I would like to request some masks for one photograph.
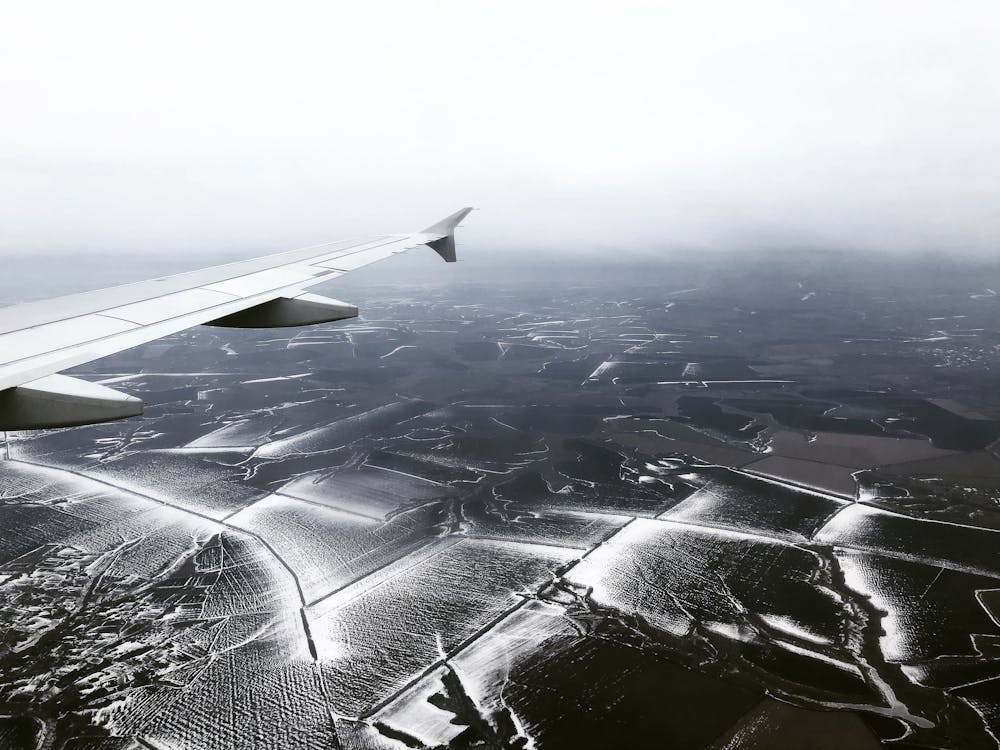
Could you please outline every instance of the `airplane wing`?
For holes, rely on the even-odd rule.
[[[97,384],[57,374],[64,370],[200,324],[229,327],[287,327],[333,321],[358,316],[356,306],[303,291],[304,289],[420,245],[429,245],[446,261],[455,262],[454,229],[472,209],[465,208],[420,232],[407,235],[388,235],[329,243],[133,284],[0,308],[0,430],[33,429],[82,425],[134,416],[142,412],[142,400]]]

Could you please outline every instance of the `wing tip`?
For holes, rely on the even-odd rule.
[[[461,221],[474,209],[470,207],[465,207],[441,220],[419,233],[425,238],[424,243],[433,249],[447,262],[451,263],[457,261],[454,231]]]
[[[465,207],[448,216],[422,231],[421,234],[432,235],[444,235],[451,234],[458,225],[473,209],[473,207]]]

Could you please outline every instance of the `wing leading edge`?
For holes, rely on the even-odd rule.
[[[420,232],[407,235],[389,235],[335,242],[133,284],[8,307],[0,309],[0,430],[33,429],[80,425],[125,418],[141,413],[141,400],[104,387],[55,373],[201,324],[230,327],[277,327],[306,325],[355,317],[359,311],[351,304],[305,292],[304,289],[421,245],[430,245],[447,263],[456,261],[454,230],[472,209],[465,208]]]

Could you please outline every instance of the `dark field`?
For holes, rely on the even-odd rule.
[[[79,369],[73,373],[143,397],[144,417],[110,425],[7,435],[0,484],[0,747],[93,748],[565,748],[660,747],[701,749],[795,747],[997,748],[1000,731],[1000,401],[999,269],[863,261],[777,256],[770,264],[657,262],[630,273],[584,264],[569,273],[540,263],[529,281],[503,266],[451,277],[426,257],[383,278],[371,271],[321,290],[361,305],[360,320],[305,329],[256,331],[199,328]]]

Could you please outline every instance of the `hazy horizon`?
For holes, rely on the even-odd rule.
[[[241,3],[140,5],[118,2],[8,5],[0,33],[0,95],[6,103],[0,141],[0,255],[169,253],[252,255],[360,234],[415,231],[466,204],[480,207],[459,232],[466,248],[532,247],[551,252],[624,254],[782,249],[992,256],[1000,244],[1000,97],[995,81],[1000,10],[993,3],[849,2],[834,6],[786,2],[681,4],[669,3],[417,4],[381,1],[359,5]]]

